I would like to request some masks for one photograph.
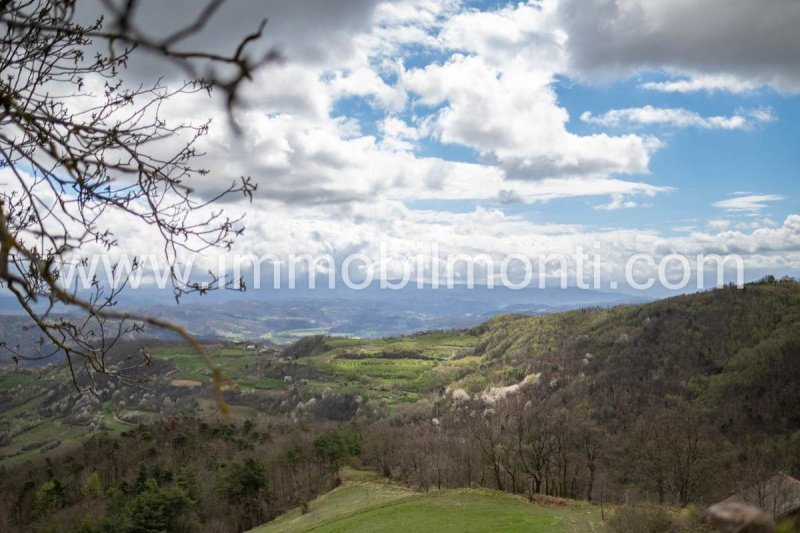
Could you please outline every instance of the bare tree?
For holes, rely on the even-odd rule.
[[[119,247],[108,218],[112,214],[124,217],[127,224],[157,228],[176,299],[187,293],[208,290],[208,283],[182,282],[176,274],[179,252],[199,252],[210,247],[228,247],[243,230],[240,218],[230,218],[211,206],[226,195],[243,194],[251,199],[256,186],[249,177],[238,178],[218,194],[207,198],[193,192],[193,180],[208,173],[197,165],[197,140],[207,132],[209,124],[172,124],[163,117],[172,99],[187,93],[222,91],[235,132],[233,113],[243,85],[262,64],[278,59],[273,51],[254,56],[251,44],[261,38],[266,19],[240,41],[231,54],[185,49],[185,41],[205,28],[226,0],[210,0],[196,17],[171,34],[156,38],[147,35],[136,23],[137,0],[102,1],[109,15],[87,24],[77,22],[75,0],[0,0],[0,169],[7,169],[14,183],[4,183],[0,192],[0,285],[10,291],[41,333],[41,345],[49,347],[32,354],[29,347],[5,347],[18,360],[64,354],[74,377],[77,366],[88,372],[114,374],[104,359],[109,349],[128,333],[149,325],[170,330],[188,342],[209,362],[204,350],[182,327],[153,317],[133,315],[113,309],[118,297],[139,265],[135,259],[115,287],[95,278],[88,291],[78,291],[61,283],[65,267],[87,261],[86,246]],[[119,77],[132,59],[146,53],[157,55],[179,69],[189,80],[176,86],[159,81],[150,85],[128,86]],[[89,80],[102,91],[88,90]],[[170,153],[165,153],[164,146],[178,146]],[[64,308],[76,311],[70,315],[58,311]],[[227,280],[212,280],[224,286]],[[222,376],[215,370],[217,384]],[[124,267],[116,263],[115,273]]]

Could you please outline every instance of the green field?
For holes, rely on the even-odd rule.
[[[382,481],[370,475],[351,471],[343,485],[309,503],[306,514],[296,509],[253,531],[260,533],[325,532],[470,532],[474,533],[483,532],[591,532],[604,530],[598,507],[584,503],[553,499],[543,503],[530,503],[523,498],[498,491],[479,489],[455,489],[422,493]]]
[[[342,390],[354,389],[372,399],[381,399],[390,403],[402,403],[418,400],[420,396],[445,386],[478,364],[478,358],[470,357],[477,338],[460,332],[437,332],[401,338],[372,339],[333,338],[326,341],[326,350],[322,353],[297,360],[297,364],[312,366],[319,377],[309,380],[309,388],[333,387]]]
[[[239,388],[254,390],[279,390],[288,388],[283,379],[284,375],[292,375],[294,370],[311,369],[312,377],[306,380],[305,386],[312,391],[332,390],[357,392],[371,399],[386,400],[389,404],[414,402],[427,393],[445,386],[476,367],[480,359],[471,355],[477,338],[462,332],[435,332],[408,337],[380,339],[357,339],[342,337],[330,337],[325,340],[325,347],[320,353],[295,359],[281,374],[263,375],[254,370],[259,362],[269,358],[239,345],[225,344],[209,346],[210,358]],[[211,371],[189,347],[181,345],[154,346],[153,355],[174,362],[177,366],[177,378],[209,383],[211,379]]]

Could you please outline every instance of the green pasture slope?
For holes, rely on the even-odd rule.
[[[502,492],[483,489],[459,489],[435,491],[424,493],[384,482],[373,476],[360,473],[360,478],[354,478],[351,472],[349,481],[345,481],[341,486],[309,503],[306,513],[296,509],[254,530],[253,533],[346,532],[372,532],[379,531],[388,533],[439,532],[479,533],[486,532],[526,532],[547,533],[604,531],[599,508],[586,503],[552,499],[545,502],[531,503],[521,497]]]

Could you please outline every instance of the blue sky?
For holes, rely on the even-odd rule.
[[[704,229],[709,221],[715,221],[719,229],[748,225],[755,228],[758,220],[779,224],[788,216],[798,212],[798,169],[800,165],[800,130],[797,126],[800,115],[800,100],[796,93],[753,81],[753,88],[744,91],[719,89],[682,92],[664,92],[641,87],[647,83],[686,79],[687,75],[676,71],[672,65],[664,65],[664,69],[633,69],[612,79],[587,79],[584,75],[572,76],[568,70],[554,73],[552,84],[559,106],[568,112],[567,131],[582,136],[604,133],[615,135],[632,134],[657,137],[664,144],[651,156],[647,171],[624,177],[670,189],[638,203],[636,207],[607,210],[596,208],[608,202],[599,195],[506,204],[484,198],[464,199],[408,198],[403,201],[410,209],[468,213],[480,206],[539,223],[577,224],[594,229],[615,228],[654,230],[665,236],[680,235]],[[624,124],[609,126],[586,123],[580,116],[587,111],[596,116],[615,109],[642,108],[648,106],[663,109],[680,109],[703,117],[730,116],[756,109],[771,113],[769,120],[735,129],[711,129],[671,124]],[[449,105],[446,101],[433,106],[415,103],[412,94],[411,105],[390,114],[377,103],[373,94],[358,97],[351,96],[338,100],[333,108],[334,116],[357,118],[363,133],[381,138],[380,123],[389,114],[412,124],[433,116]],[[444,141],[435,135],[422,137],[413,149],[417,156],[480,164],[491,164],[491,157],[468,144]],[[395,49],[406,71],[445,64],[456,54],[466,53],[462,49],[450,50],[411,43]],[[718,207],[717,202],[737,197],[770,196],[761,208],[734,210]],[[514,11],[514,4],[502,2],[471,2],[460,9],[471,10],[474,15]],[[397,75],[382,75],[387,84],[398,84]],[[386,59],[373,57],[374,64]],[[441,31],[440,27],[431,29],[431,34]]]
[[[653,223],[680,226],[692,225],[694,220],[726,216],[738,218],[745,215],[735,216],[713,207],[714,203],[740,191],[786,196],[784,200],[773,202],[759,214],[778,220],[800,210],[799,200],[800,134],[800,99],[794,95],[783,95],[766,88],[743,94],[712,93],[674,94],[655,93],[637,87],[643,80],[661,78],[657,75],[643,76],[606,86],[595,86],[568,82],[558,85],[559,100],[570,112],[569,128],[578,133],[589,133],[597,130],[579,120],[580,113],[587,110],[600,114],[608,109],[649,105],[693,110],[702,115],[730,115],[739,108],[762,107],[773,109],[776,121],[743,131],[656,128],[642,130],[664,138],[667,145],[654,156],[650,166],[652,175],[645,178],[648,182],[669,185],[677,191],[659,197],[645,213],[627,212],[622,220],[618,217],[603,219],[608,213],[591,213],[599,223],[646,224],[649,220]]]

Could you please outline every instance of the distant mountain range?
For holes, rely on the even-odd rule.
[[[177,321],[201,339],[250,339],[284,344],[308,335],[323,334],[369,337],[397,336],[425,330],[470,327],[500,314],[509,313],[536,315],[585,307],[640,303],[647,299],[623,294],[573,288],[561,289],[555,288],[516,290],[500,287],[490,289],[484,286],[440,288],[410,286],[400,290],[382,289],[376,283],[362,291],[345,288],[254,290],[244,292],[216,291],[204,296],[186,297],[179,306],[174,301],[170,292],[149,290],[129,291],[120,302],[119,308]],[[23,345],[37,342],[41,336],[37,330],[25,328],[29,324],[12,298],[0,297],[0,313],[15,315],[6,319],[0,327],[0,339],[10,345]],[[143,335],[164,339],[164,333],[149,328]]]
[[[372,287],[364,291],[341,290],[304,291],[294,294],[275,292],[263,299],[232,300],[216,305],[191,304],[183,306],[161,306],[149,310],[161,316],[176,319],[195,332],[213,333],[218,337],[271,338],[279,343],[313,333],[323,333],[363,337],[379,337],[401,335],[423,330],[466,327],[478,324],[496,315],[511,312],[535,315],[590,306],[605,306],[644,301],[630,296],[570,288],[565,290],[553,289],[517,291],[503,288],[494,289],[457,287],[451,289],[426,287],[422,289],[411,288],[395,291]]]

